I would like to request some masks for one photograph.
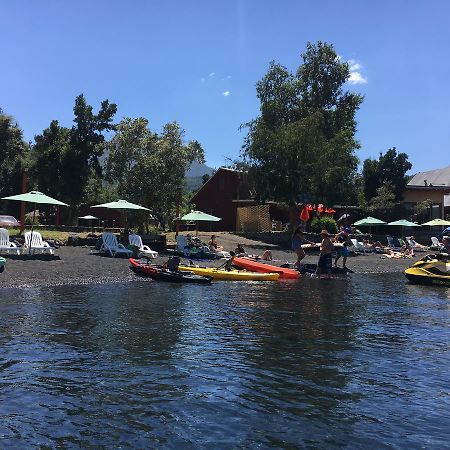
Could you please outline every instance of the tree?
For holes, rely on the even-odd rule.
[[[295,75],[279,64],[272,62],[266,75],[257,84],[257,95],[260,101],[261,116],[246,124],[249,132],[244,142],[242,154],[245,163],[249,165],[250,179],[254,182],[257,198],[262,201],[268,198],[288,203],[296,202],[300,196],[307,195],[311,201],[318,201],[326,203],[349,201],[358,160],[354,152],[360,146],[355,138],[356,126],[355,115],[363,99],[360,95],[344,91],[343,86],[350,76],[349,66],[338,57],[332,45],[320,42],[314,45],[308,42],[306,52],[302,55],[303,61]]]
[[[102,189],[102,176],[99,158],[103,154],[100,144],[106,140],[103,133],[114,129],[112,120],[117,108],[115,104],[111,104],[106,100],[102,102],[98,114],[92,113],[92,106],[88,105],[83,95],[79,95],[75,100],[74,113],[74,124],[71,128],[61,127],[55,119],[42,134],[35,136],[35,144],[33,148],[33,174],[39,189],[67,203],[72,206],[71,215],[73,217],[79,205],[92,198],[92,194]]]
[[[125,118],[117,126],[116,133],[111,141],[101,144],[103,151],[107,151],[109,155],[106,164],[106,174],[109,181],[116,181],[118,192],[123,196],[151,209],[153,215],[157,217],[162,224],[171,219],[177,199],[177,191],[184,186],[184,179],[186,170],[194,160],[204,163],[204,153],[198,141],[184,142],[184,132],[176,122],[166,124],[161,134],[154,133],[149,130],[147,119],[141,118],[135,119]]]
[[[375,196],[364,207],[365,212],[370,215],[374,215],[377,217],[389,222],[400,216],[404,216],[406,212],[403,204],[399,201],[396,198],[393,185],[389,182],[386,182],[383,186],[377,188]]]
[[[413,167],[408,160],[408,155],[405,153],[397,153],[396,148],[394,147],[387,151],[384,155],[381,152],[378,160],[365,159],[362,172],[364,196],[367,202],[377,195],[377,190],[388,183],[394,195],[395,201],[401,201],[403,193],[408,181],[408,178],[405,173]]]
[[[23,139],[22,132],[18,125],[11,116],[4,114],[0,107],[0,197],[17,194],[21,192],[22,171],[28,165],[28,148]]]

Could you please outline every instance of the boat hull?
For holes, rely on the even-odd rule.
[[[403,271],[406,277],[412,284],[433,285],[450,286],[450,276],[432,274],[425,270],[418,268],[413,267]]]
[[[132,258],[130,259],[131,269],[140,276],[148,277],[156,280],[179,283],[185,283],[208,284],[212,281],[212,277],[202,276],[191,273],[187,273],[179,271],[173,271],[154,265],[143,263]]]
[[[192,266],[186,266],[180,265],[179,268],[182,271],[189,271],[199,275],[212,277],[215,280],[244,281],[277,281],[280,275],[279,273],[260,273],[254,272],[233,270],[229,271],[215,268],[198,267]]]
[[[280,267],[256,261],[246,258],[238,257],[233,258],[233,265],[251,271],[262,273],[280,273],[280,279],[297,279],[301,276],[298,271],[293,269],[285,268]]]

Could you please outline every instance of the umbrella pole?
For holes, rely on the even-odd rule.
[[[33,213],[33,217],[31,231],[29,246],[29,255],[31,255],[32,240],[33,236],[33,231],[35,218],[36,208],[36,204],[34,203]]]

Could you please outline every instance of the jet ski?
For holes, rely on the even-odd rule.
[[[437,254],[431,254],[427,255],[418,261],[411,267],[405,270],[404,273],[409,281],[414,284],[437,285],[450,286],[450,255],[446,253],[439,253]]]

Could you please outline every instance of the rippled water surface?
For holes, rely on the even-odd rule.
[[[215,283],[210,286],[176,285],[151,282],[12,290],[0,289],[0,448],[78,448],[371,448],[448,448],[450,423],[450,289],[410,286],[401,275],[355,275],[347,280],[320,281],[312,279],[283,283]]]

